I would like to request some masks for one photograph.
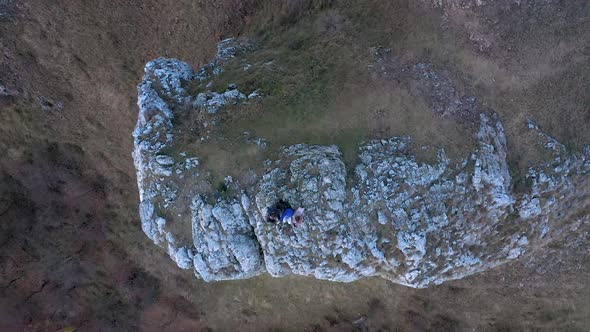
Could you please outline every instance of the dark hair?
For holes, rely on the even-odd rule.
[[[281,212],[278,209],[274,208],[267,208],[267,216],[266,218],[267,222],[275,223],[279,221]]]

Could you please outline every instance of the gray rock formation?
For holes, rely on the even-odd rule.
[[[239,90],[236,84],[230,83],[225,91],[221,93],[209,90],[209,84],[212,77],[217,76],[224,72],[224,67],[226,63],[232,59],[255,49],[255,43],[248,39],[228,38],[218,43],[218,51],[213,61],[201,68],[196,76],[196,80],[200,82],[199,87],[205,90],[197,95],[193,103],[193,106],[206,109],[208,113],[214,114],[227,105],[236,105],[242,102],[246,102],[250,99],[255,99],[259,97],[260,93],[256,91],[249,94],[245,94]]]
[[[190,112],[212,113],[203,105],[213,98],[188,95],[184,83],[196,80],[205,83],[208,77],[220,71],[225,59],[241,51],[233,39],[222,42],[216,59],[197,74],[185,63],[172,59],[158,59],[146,64],[144,80],[138,87],[140,113],[134,135],[135,149],[133,153],[140,194],[140,215],[143,230],[153,242],[165,248],[180,268],[194,269],[196,276],[207,281],[248,278],[266,272],[276,277],[295,274],[336,281],[348,282],[364,277],[377,276],[412,287],[424,287],[476,273],[513,260],[543,244],[560,231],[561,216],[575,214],[571,207],[579,195],[588,195],[590,164],[590,147],[582,155],[568,155],[561,144],[543,132],[531,121],[525,129],[535,132],[554,158],[553,162],[528,171],[527,178],[532,185],[526,193],[515,193],[507,162],[506,137],[500,120],[492,114],[480,113],[475,101],[458,95],[449,80],[434,71],[431,65],[419,64],[407,69],[406,75],[419,83],[418,92],[433,94],[431,108],[440,115],[465,116],[478,123],[477,148],[457,164],[452,164],[442,148],[437,153],[437,161],[431,164],[417,161],[410,147],[411,137],[400,137],[366,142],[359,150],[359,163],[349,175],[338,147],[300,144],[282,148],[279,159],[267,162],[265,174],[251,187],[236,187],[235,194],[212,199],[199,191],[201,168],[199,157],[182,154],[182,160],[168,153],[177,134],[173,124],[181,105],[196,105]],[[306,221],[297,227],[287,223],[273,224],[265,221],[266,209],[280,199],[306,208]],[[231,98],[245,99],[236,87]]]
[[[260,245],[257,240],[252,227],[248,222],[246,211],[238,200],[222,200],[213,205],[208,204],[200,197],[196,197],[191,205],[192,219],[193,243],[195,244],[194,267],[197,274],[207,281],[215,280],[248,278],[264,272],[264,261],[260,254],[261,250]]]

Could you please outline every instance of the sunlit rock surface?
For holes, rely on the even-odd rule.
[[[507,162],[506,138],[501,121],[492,113],[480,112],[476,99],[458,95],[451,81],[428,64],[419,64],[400,71],[401,75],[417,84],[417,94],[432,95],[430,108],[441,116],[461,116],[478,124],[476,149],[457,163],[452,163],[442,149],[435,151],[436,161],[431,163],[419,162],[410,147],[411,137],[395,137],[385,140],[367,141],[358,151],[360,161],[353,170],[347,170],[338,147],[300,144],[282,148],[276,161],[267,161],[265,174],[233,195],[211,199],[199,191],[197,183],[203,174],[198,156],[168,154],[177,134],[173,120],[183,112],[202,112],[212,116],[227,103],[246,102],[261,95],[248,96],[233,85],[223,94],[205,90],[209,78],[222,72],[226,60],[249,50],[252,44],[243,40],[228,39],[220,43],[216,58],[196,74],[186,63],[173,59],[158,59],[146,64],[144,80],[138,87],[139,118],[134,134],[135,149],[133,153],[141,201],[139,207],[143,231],[154,243],[165,248],[180,268],[194,270],[197,277],[208,281],[249,278],[266,272],[276,277],[294,274],[347,282],[370,276],[377,276],[412,287],[423,287],[462,277],[491,268],[522,256],[560,232],[559,224],[564,217],[576,214],[575,199],[589,192],[590,148],[580,155],[569,155],[561,144],[540,130],[532,119],[522,130],[532,130],[553,157],[553,161],[529,171],[526,176],[530,186],[526,192],[515,192]],[[289,224],[272,224],[265,221],[266,209],[281,199],[289,201],[292,205],[306,207],[306,220],[299,228]],[[378,59],[371,69],[386,77],[391,74],[388,65]],[[203,86],[205,91],[191,96],[186,88],[190,82]],[[257,70],[249,65],[243,70]]]

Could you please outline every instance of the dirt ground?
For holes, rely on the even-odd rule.
[[[275,279],[265,275],[248,280],[207,283],[195,279],[191,272],[181,270],[142,233],[137,212],[138,196],[132,158],[132,130],[137,119],[136,90],[145,62],[160,56],[174,56],[198,67],[212,58],[218,40],[253,30],[252,24],[290,24],[311,12],[324,10],[332,2],[287,1],[278,11],[261,1],[138,1],[0,0],[0,301],[0,331],[116,330],[225,331],[303,330],[307,331],[468,330],[587,330],[590,325],[590,231],[582,226],[576,235],[557,240],[522,260],[464,279],[417,291],[376,278],[345,284],[298,277]],[[446,60],[471,73],[469,80],[484,94],[483,99],[504,118],[508,134],[520,131],[519,122],[533,114],[550,133],[567,142],[573,150],[590,142],[590,126],[589,5],[583,1],[550,1],[542,6],[500,5],[465,11],[433,9],[428,14],[446,17],[440,27],[448,39],[420,41],[436,45],[417,56],[436,57],[451,53]],[[416,22],[391,22],[380,28],[370,21],[366,26],[397,37],[375,39],[375,43],[414,41],[398,34]],[[392,11],[413,10],[409,1],[382,2],[366,1],[359,16],[381,9],[381,17]],[[468,47],[460,53],[436,46],[458,37]],[[514,136],[509,145],[520,155],[526,138]],[[501,17],[499,22],[475,19],[479,17]],[[343,15],[355,15],[342,9]]]

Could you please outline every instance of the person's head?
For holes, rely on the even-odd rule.
[[[279,210],[273,208],[269,208],[267,211],[267,221],[272,222],[278,222],[280,219],[280,211],[277,211]]]

